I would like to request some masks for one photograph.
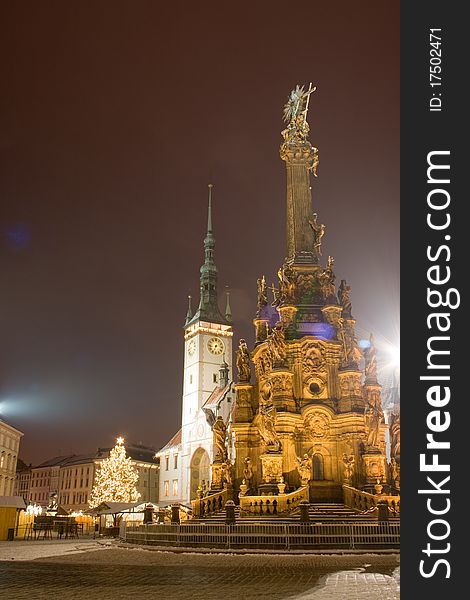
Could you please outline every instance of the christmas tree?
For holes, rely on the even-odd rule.
[[[132,464],[130,456],[126,458],[126,451],[123,438],[118,436],[115,447],[110,451],[109,457],[101,462],[95,477],[95,481],[90,498],[89,505],[91,509],[98,506],[103,502],[136,502],[140,498],[140,494],[135,487],[138,480],[138,473],[136,469]]]

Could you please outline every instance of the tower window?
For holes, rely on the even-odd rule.
[[[217,375],[215,372],[213,375],[213,383],[217,383]]]
[[[189,380],[190,386],[193,382],[193,375],[191,374],[190,373]]]
[[[177,469],[178,467],[178,454],[175,454],[174,457],[174,469]]]
[[[168,471],[169,469],[169,456],[166,456],[165,459],[165,470]]]

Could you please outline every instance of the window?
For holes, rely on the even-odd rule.
[[[178,454],[175,454],[174,457],[174,469],[177,469],[178,467]]]
[[[215,372],[213,375],[213,383],[217,383],[217,375]]]
[[[165,470],[168,471],[169,469],[169,456],[166,456],[165,459]]]
[[[169,481],[164,481],[164,496],[167,497],[169,496]]]
[[[178,494],[178,480],[173,480],[173,486],[172,490],[173,492],[173,496],[177,496]]]
[[[190,386],[193,382],[193,375],[191,374],[190,373],[189,380]]]

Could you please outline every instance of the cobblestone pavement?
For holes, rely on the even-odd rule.
[[[226,599],[261,600],[338,600],[398,600],[398,557],[394,555],[300,555],[246,554],[234,555],[160,552],[131,548],[103,547],[99,549],[79,546],[79,552],[68,551],[64,554],[30,561],[5,560],[0,563],[0,597],[4,600],[69,600],[119,600],[123,599],[142,600],[222,600]]]

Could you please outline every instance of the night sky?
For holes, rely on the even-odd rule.
[[[62,453],[90,451],[111,444],[117,434],[158,448],[179,428],[182,389],[183,327],[188,292],[198,297],[199,268],[202,263],[207,204],[207,183],[213,182],[214,225],[220,296],[230,285],[236,339],[246,337],[252,345],[257,277],[264,273],[270,283],[285,255],[285,164],[279,159],[283,106],[294,84],[312,82],[318,87],[309,104],[310,139],[320,152],[319,178],[313,182],[313,206],[327,227],[322,253],[334,255],[337,279],[346,278],[352,285],[353,311],[361,338],[373,331],[378,341],[397,342],[399,254],[399,4],[388,0],[324,2],[116,2],[3,2],[0,11],[0,55],[2,82],[0,121],[0,415],[24,432],[20,457],[33,464]]]

